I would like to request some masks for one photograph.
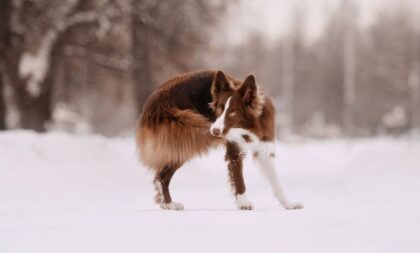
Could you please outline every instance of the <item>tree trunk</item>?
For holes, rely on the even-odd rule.
[[[355,90],[356,65],[355,34],[355,27],[354,20],[356,20],[356,7],[349,0],[345,0],[343,3],[346,11],[343,17],[344,21],[343,48],[343,109],[342,115],[343,127],[345,135],[349,137],[354,137],[355,133],[354,119],[355,101],[356,97]]]
[[[3,19],[0,23],[0,130],[6,130],[6,124],[5,120],[6,114],[6,108],[5,104],[4,89],[5,65],[4,58],[5,60],[5,54],[7,50],[7,45],[9,26],[11,7],[11,0],[2,0],[0,3],[0,17]]]
[[[138,14],[134,13],[132,19],[132,37],[133,57],[134,59],[133,64],[134,88],[135,96],[137,107],[139,114],[142,112],[143,106],[146,100],[153,90],[154,82],[153,78],[151,57],[150,53],[151,47],[151,41],[149,28],[145,25]]]
[[[5,130],[6,128],[6,119],[5,121],[6,116],[6,112],[4,95],[3,93],[4,89],[3,76],[1,72],[0,73],[0,130]]]
[[[295,91],[294,93],[295,85],[295,41],[292,39],[286,39],[283,43],[283,51],[282,74],[282,99],[284,103],[284,108],[285,118],[284,127],[282,135],[287,136],[293,133],[294,129],[294,107]]]
[[[343,88],[343,99],[344,103],[343,110],[343,121],[344,131],[346,136],[353,137],[355,133],[354,126],[354,116],[355,94],[355,53],[354,38],[353,31],[347,31],[347,33],[345,36],[343,49],[344,47],[343,58],[344,74],[343,81],[344,79]]]
[[[44,132],[46,129],[45,124],[51,117],[51,84],[52,80],[50,68],[45,79],[41,84],[41,94],[35,97],[30,94],[27,89],[27,83],[28,79],[24,80],[20,77],[18,72],[19,68],[19,62],[24,51],[23,48],[23,36],[14,32],[10,28],[9,19],[12,6],[10,1],[6,0],[7,1],[1,1],[0,8],[0,14],[5,14],[6,22],[0,22],[2,31],[3,34],[0,34],[0,59],[3,60],[2,65],[4,73],[6,73],[11,86],[14,91],[14,97],[19,113],[20,123],[20,127],[26,129],[32,129],[39,132]],[[1,126],[1,120],[4,113],[4,103],[2,103],[3,94],[0,91],[0,128]],[[0,88],[2,88],[2,84],[0,81]]]
[[[23,52],[21,48],[17,47],[13,47],[8,51],[6,65],[8,76],[14,91],[14,96],[19,114],[19,126],[24,129],[30,129],[39,132],[46,132],[46,124],[52,117],[52,91],[53,75],[55,68],[55,64],[51,62],[51,66],[47,72],[45,79],[40,83],[41,93],[37,96],[32,95],[27,88],[28,79],[21,79],[18,72],[19,60]],[[54,49],[50,60],[53,61],[55,49]]]
[[[57,60],[59,48],[61,48],[61,41],[58,41],[54,46],[50,56],[50,66],[43,81],[39,84],[42,92],[37,96],[35,96],[28,91],[27,86],[28,79],[23,80],[18,78],[19,85],[15,92],[17,93],[16,101],[20,116],[20,127],[24,129],[29,129],[34,130],[37,132],[45,132],[47,129],[47,125],[52,119],[53,103],[52,99],[53,91],[54,76],[57,70]]]
[[[51,95],[52,79],[49,75],[42,85],[44,87],[42,92],[39,96],[35,97],[30,94],[24,89],[19,89],[17,96],[17,102],[18,108],[20,115],[20,124],[21,128],[26,129],[30,129],[34,130],[38,132],[46,132],[46,123],[51,120],[52,116],[51,101]]]
[[[411,71],[410,70],[408,81],[408,85],[410,90],[411,118],[411,131],[415,134],[419,134],[420,132],[420,115],[419,111],[420,105],[420,79],[419,77],[417,64],[414,64]]]

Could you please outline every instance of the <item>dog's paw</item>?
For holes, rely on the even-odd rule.
[[[241,210],[253,210],[254,208],[253,204],[250,202],[249,203],[243,204],[239,206],[238,204],[238,208]]]
[[[171,202],[169,203],[161,203],[160,206],[162,209],[167,210],[184,210],[184,206],[180,203],[175,202]]]
[[[243,210],[253,210],[254,208],[254,207],[251,201],[249,201],[245,195],[246,194],[241,194],[243,195],[237,195],[236,197],[236,201],[238,209]]]
[[[302,203],[298,202],[283,202],[282,204],[285,209],[290,210],[299,209],[303,209],[304,207],[304,205]]]

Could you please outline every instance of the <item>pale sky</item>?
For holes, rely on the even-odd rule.
[[[227,34],[224,35],[225,42],[232,44],[236,44],[243,40],[253,30],[267,34],[268,40],[273,40],[287,33],[291,22],[291,17],[297,6],[301,6],[305,10],[307,23],[306,30],[308,38],[312,39],[319,35],[323,28],[329,13],[340,3],[340,0],[239,0],[239,4],[228,11]],[[359,7],[359,24],[363,26],[369,25],[374,20],[375,14],[380,7],[389,4],[397,5],[403,2],[414,5],[412,6],[420,10],[420,0],[353,0]]]

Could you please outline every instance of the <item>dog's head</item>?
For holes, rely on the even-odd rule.
[[[222,71],[218,71],[213,81],[211,90],[213,101],[210,105],[214,111],[217,117],[216,121],[211,126],[210,131],[213,136],[222,137],[228,133],[231,128],[252,129],[255,125],[255,121],[262,114],[263,98],[259,93],[255,78],[253,74],[247,76],[245,80],[238,87],[232,87],[232,86]]]

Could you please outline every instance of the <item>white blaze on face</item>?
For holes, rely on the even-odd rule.
[[[210,131],[212,135],[216,136],[220,135],[223,131],[225,126],[225,121],[226,113],[230,105],[230,103],[231,97],[229,97],[226,102],[225,107],[223,112],[210,127]],[[219,130],[219,134],[215,134],[218,132]]]

